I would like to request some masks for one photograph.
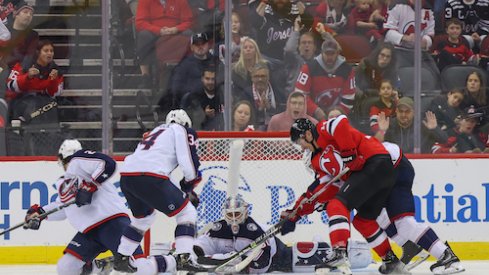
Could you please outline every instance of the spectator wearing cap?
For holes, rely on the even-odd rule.
[[[341,108],[346,114],[349,114],[354,102],[354,98],[356,90],[355,83],[355,74],[354,70],[346,61],[345,57],[340,55],[341,48],[337,41],[328,33],[324,38],[321,48],[321,53],[312,60],[307,62],[302,68],[297,80],[295,88],[300,91],[308,95],[307,102],[307,108],[308,114],[320,120],[326,119],[325,110],[337,106]]]
[[[192,24],[192,12],[187,1],[175,0],[139,0],[138,6],[135,18],[135,22],[137,34],[136,45],[136,54],[139,60],[140,67],[143,78],[143,82],[150,82],[150,66],[155,58],[155,47],[157,40],[161,37],[178,34],[189,30]]]
[[[31,63],[35,62],[36,48],[39,41],[39,34],[30,27],[33,17],[34,8],[22,1],[20,1],[15,7],[13,13],[13,21],[11,26],[7,25],[10,29],[10,40],[3,42],[0,47],[0,57],[3,70],[0,74],[0,82],[5,83],[12,68],[18,63],[20,63],[24,69],[28,69]],[[3,97],[5,93],[5,85],[2,85],[0,89],[0,97]]]
[[[445,153],[489,153],[488,135],[479,131],[478,126],[483,115],[482,113],[477,112],[474,106],[469,106],[459,118],[457,126],[449,130],[448,131],[448,140],[444,143],[435,143],[432,148],[432,152],[436,154]]]
[[[209,52],[210,47],[208,35],[204,33],[196,33],[191,38],[191,44],[190,48],[192,53],[181,61],[174,69],[171,81],[170,91],[173,96],[173,100],[179,105],[182,97],[187,93],[202,89],[202,84],[201,77],[205,67],[215,66],[217,63],[216,57]]]
[[[382,111],[378,117],[378,130],[375,136],[380,142],[387,141],[398,144],[405,153],[419,153],[414,151],[414,100],[408,97],[403,97],[397,102],[396,113],[396,118],[388,118]],[[432,145],[436,142],[446,142],[447,138],[447,134],[438,126],[435,114],[431,111],[427,111],[421,127],[421,153],[430,153]]]
[[[11,69],[15,64],[20,62],[23,66],[27,66],[33,63],[37,45],[39,40],[39,36],[37,32],[33,30],[30,26],[33,18],[34,8],[23,1],[20,1],[15,7],[13,14],[13,22],[10,30],[11,36],[9,41],[1,49],[0,56],[4,56],[4,61]]]

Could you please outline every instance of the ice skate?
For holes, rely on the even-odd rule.
[[[389,251],[386,256],[384,260],[383,258],[382,264],[379,268],[379,272],[382,274],[411,274],[409,271],[405,270],[405,266],[397,257],[392,251]]]
[[[99,271],[95,274],[102,275],[108,275],[112,272],[114,265],[114,257],[112,256],[110,257],[108,257],[100,259],[95,259],[94,262],[95,265]]]
[[[444,243],[447,245],[447,249],[445,250],[443,254],[437,262],[430,267],[430,269],[435,275],[444,274],[452,274],[459,273],[465,271],[465,269],[461,264],[460,260],[459,259],[454,253],[448,244],[449,243]]]
[[[114,264],[113,269],[120,272],[133,273],[137,272],[137,268],[131,265],[130,261],[130,257],[132,256],[126,256],[119,253],[115,253],[117,254],[114,254]]]
[[[414,268],[422,263],[428,259],[429,255],[429,253],[423,250],[423,248],[411,241],[409,241],[404,244],[402,248],[403,252],[402,256],[400,260],[404,265],[405,263],[405,270],[410,270]],[[414,257],[418,257],[417,258],[413,260]]]
[[[206,272],[210,271],[206,268],[193,261],[191,257],[190,253],[180,253],[182,254],[178,254],[174,255],[174,256],[176,260],[177,266],[176,268],[178,273],[183,273],[180,271],[186,271],[190,274],[194,274],[200,272]]]
[[[333,256],[325,262],[321,264],[315,266],[315,274],[320,275],[327,274],[331,271],[337,269],[342,273],[340,274],[348,275],[352,274],[349,260],[347,254],[346,248],[333,248]]]

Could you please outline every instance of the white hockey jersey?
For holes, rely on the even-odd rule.
[[[128,175],[138,173],[153,174],[157,176],[169,177],[171,172],[179,165],[182,170],[186,181],[194,180],[198,175],[198,168],[200,165],[196,150],[197,142],[197,136],[194,130],[175,123],[168,124],[170,125],[163,124],[153,129],[150,134],[143,139],[138,145],[134,153],[126,157],[121,169],[120,170],[121,175]]]
[[[221,220],[214,222],[213,227],[204,235],[198,237],[195,241],[194,245],[201,247],[206,255],[212,255],[212,258],[221,259],[229,257],[230,253],[240,251],[263,234],[268,228],[259,224],[251,217],[247,217],[245,221],[239,225],[239,230],[237,234],[233,234],[230,226],[228,226],[225,220]],[[266,246],[255,260],[262,262],[260,264],[251,263],[249,272],[252,274],[257,274],[266,272],[270,267],[273,258],[277,252],[277,244],[274,236],[266,241]],[[263,252],[266,248],[267,252]],[[258,258],[262,258],[264,259],[258,260]]]
[[[64,176],[60,178],[56,184],[56,188],[58,191],[58,196],[55,201],[47,205],[43,206],[44,211],[48,211],[58,206],[74,199],[78,188],[77,184],[83,181],[87,181],[96,183],[98,190],[94,192],[91,204],[80,207],[72,205],[60,211],[48,216],[48,220],[61,220],[66,218],[74,228],[80,232],[85,233],[106,221],[119,216],[128,216],[125,204],[114,185],[107,181],[115,172],[116,168],[116,162],[108,156],[97,152],[86,150],[82,150],[75,153],[68,166]]]
[[[397,167],[403,156],[401,148],[396,144],[394,143],[386,142],[382,142],[383,145],[389,153],[394,167]]]
[[[414,43],[408,43],[402,42],[403,35],[408,35],[415,32],[415,15],[414,8],[406,2],[406,4],[397,4],[391,9],[388,12],[387,22],[383,24],[386,30],[385,41],[389,42],[398,47],[407,48],[414,48]],[[427,8],[421,8],[421,31],[422,39],[427,40],[427,47],[430,48],[432,44],[432,37],[435,33],[434,29],[435,25],[434,15],[432,10]]]

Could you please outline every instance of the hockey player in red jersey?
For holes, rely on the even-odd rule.
[[[345,115],[325,121],[321,121],[316,127],[308,119],[297,119],[291,127],[291,139],[305,149],[310,149],[314,153],[312,164],[315,171],[324,170],[319,174],[319,178],[327,173],[334,176],[342,169],[342,165],[334,166],[331,161],[337,161],[331,152],[338,151],[345,166],[350,168],[351,172],[342,178],[345,182],[334,196],[333,185],[327,188],[331,190],[321,197],[328,201],[326,210],[329,217],[330,237],[333,249],[334,257],[323,264],[316,266],[316,272],[320,274],[328,271],[333,268],[338,268],[345,274],[351,274],[350,264],[347,255],[347,245],[350,234],[350,212],[354,209],[358,210],[352,224],[369,241],[376,244],[373,250],[383,259],[383,265],[389,264],[388,273],[396,272],[402,273],[403,265],[392,251],[387,236],[379,226],[375,220],[380,213],[395,181],[395,175],[389,154],[380,142],[375,139],[360,132],[352,127]],[[292,220],[299,219],[292,216]],[[317,190],[318,186],[311,191]],[[304,198],[308,197],[306,192]]]

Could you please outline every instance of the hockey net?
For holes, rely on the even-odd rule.
[[[270,225],[277,223],[280,217],[280,212],[293,206],[295,201],[306,189],[313,180],[313,174],[306,166],[302,151],[298,145],[294,145],[290,140],[288,133],[243,132],[199,132],[199,140],[198,153],[201,164],[200,169],[203,178],[196,190],[201,202],[198,207],[198,230],[202,231],[206,225],[222,218],[222,206],[227,196],[228,191],[234,188],[228,184],[236,184],[235,189],[250,205],[250,214],[259,224]],[[173,232],[168,226],[168,222],[164,222],[167,227],[151,228],[151,237],[146,239],[145,245],[171,240]],[[230,152],[234,140],[243,140],[244,144],[240,161],[237,167],[230,168]],[[292,235],[305,240],[311,240],[313,233],[307,227]],[[230,182],[228,178],[232,173],[238,173],[238,180],[234,183]],[[302,220],[301,224],[313,225],[313,220]],[[317,233],[324,232],[328,229],[323,224]],[[177,173],[174,181],[178,182],[182,175]],[[321,215],[313,215],[317,217],[321,224]],[[230,173],[229,169],[239,170]]]

